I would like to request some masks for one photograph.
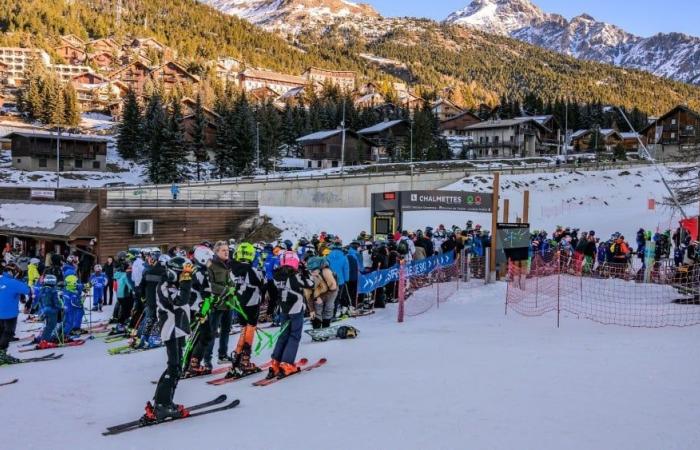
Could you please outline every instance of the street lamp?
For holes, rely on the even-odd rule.
[[[256,172],[259,172],[260,166],[260,149],[259,128],[259,121],[256,121]]]
[[[346,101],[344,97],[343,102],[343,106],[341,126],[342,133],[341,142],[341,177],[344,173],[344,158],[345,152],[346,134],[345,125],[346,115],[345,111]]]
[[[410,162],[412,165],[413,161],[413,132],[414,120],[412,117],[410,120]]]
[[[56,142],[57,140],[56,149],[56,155],[57,159],[56,164],[56,189],[60,189],[60,130],[61,132],[60,127],[57,127],[57,137]]]

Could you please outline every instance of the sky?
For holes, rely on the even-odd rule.
[[[681,32],[700,37],[700,0],[665,0],[661,3],[657,0],[636,0],[632,2],[626,0],[533,0],[534,3],[546,12],[560,14],[569,19],[584,12],[599,20],[617,25],[631,33],[646,37],[659,32]],[[452,12],[467,6],[472,0],[358,0],[372,5],[384,16],[404,16],[427,17],[437,20],[442,20]]]

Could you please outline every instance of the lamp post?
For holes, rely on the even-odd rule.
[[[260,148],[259,127],[259,121],[256,121],[256,172],[258,172],[260,168]]]
[[[56,155],[57,159],[56,164],[56,189],[60,189],[60,130],[61,132],[60,127],[57,127],[57,137],[56,142],[57,140],[56,149]]]
[[[343,102],[343,108],[341,126],[342,133],[341,140],[341,177],[344,173],[344,161],[345,151],[346,135],[345,124],[346,116],[345,109],[346,101],[344,97]]]
[[[410,160],[409,160],[412,165],[413,162],[413,132],[414,120],[415,119],[411,118],[410,123]]]

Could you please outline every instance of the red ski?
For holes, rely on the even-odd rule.
[[[271,366],[271,362],[267,362],[257,367],[261,370],[257,372],[255,372],[236,378],[225,378],[225,377],[207,381],[207,384],[213,385],[217,386],[237,381],[243,378],[260,373],[262,371],[267,369]],[[230,365],[226,370],[226,373],[230,369]]]
[[[309,366],[303,367],[303,368],[297,364],[301,370],[291,375],[289,375],[283,378],[278,378],[264,379],[251,383],[255,386],[266,386],[299,374],[303,372],[307,372],[322,366],[327,362],[327,358],[321,358],[315,363]]]
[[[71,341],[61,344],[55,344],[57,346],[44,349],[42,349],[37,346],[26,348],[19,349],[18,352],[27,352],[41,350],[50,350],[54,348],[58,348],[69,347],[79,346],[85,344],[86,340],[77,340]]]

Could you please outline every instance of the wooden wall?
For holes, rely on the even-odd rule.
[[[44,190],[55,191],[55,199],[31,199],[31,188],[11,187],[0,187],[0,199],[8,199],[34,201],[41,203],[62,202],[95,203],[99,205],[106,205],[107,191],[102,189],[62,188],[58,190],[50,187],[35,188],[39,190]]]
[[[131,246],[138,247],[172,247],[178,245],[191,247],[205,240],[212,242],[219,240],[226,240],[234,236],[240,223],[251,217],[259,215],[259,208],[243,209],[189,209],[185,208],[131,209],[113,209],[102,208],[100,216],[100,229],[97,250],[100,262]],[[134,220],[154,220],[154,234],[150,236],[134,236]]]

